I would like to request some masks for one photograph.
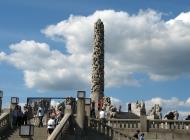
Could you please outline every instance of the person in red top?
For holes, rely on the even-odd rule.
[[[100,111],[102,109],[103,105],[103,99],[99,99],[98,104],[98,110]]]

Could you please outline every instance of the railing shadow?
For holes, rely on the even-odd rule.
[[[10,120],[12,119],[10,119],[11,115],[10,112],[6,112],[6,113],[1,114],[0,119],[0,140],[8,140],[8,137],[12,135],[17,129],[18,128],[11,128],[11,124]]]
[[[102,122],[102,121],[97,119],[93,119],[89,118],[89,129],[90,127],[92,131],[93,129],[93,131],[98,133],[105,137],[108,140],[117,140],[115,139],[120,140],[134,140],[136,139],[120,131],[115,129],[112,127],[107,125],[107,122]]]

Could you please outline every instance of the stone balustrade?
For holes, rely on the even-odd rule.
[[[0,117],[0,133],[2,134],[4,130],[5,130],[9,127],[10,123],[9,124],[10,120],[10,113],[8,112],[4,113],[2,113]]]
[[[148,122],[148,126],[149,130],[153,131],[156,130],[156,131],[161,130],[165,130],[163,131],[170,130],[182,130],[187,132],[189,131],[190,133],[190,121],[178,120],[149,120]]]
[[[149,131],[153,132],[160,131],[168,131],[177,130],[177,131],[181,130],[183,132],[189,132],[190,134],[190,121],[178,120],[146,120],[145,126],[146,124],[147,126],[147,132]],[[137,130],[141,130],[142,127],[141,126],[140,119],[107,119],[105,124],[114,129],[121,130],[128,130],[132,131]],[[98,119],[91,119],[90,118],[90,123],[92,123],[92,120],[94,121],[93,122],[98,121]]]
[[[139,129],[140,129],[140,120],[138,119],[108,119],[107,121],[107,125],[108,125],[113,128],[119,128],[132,129],[136,129],[134,130]]]
[[[106,136],[108,137],[106,138],[113,138],[113,140],[135,140],[134,138],[116,129],[114,129],[114,127],[108,125],[109,121],[110,123],[110,124],[114,126],[116,124],[114,120],[112,124],[112,120],[109,120],[104,123],[106,124],[102,123],[99,119],[89,119],[89,127],[95,130],[99,133],[104,134]],[[119,126],[118,124],[117,126]]]

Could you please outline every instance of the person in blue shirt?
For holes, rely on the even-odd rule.
[[[144,140],[144,134],[143,132],[140,136],[139,140]]]

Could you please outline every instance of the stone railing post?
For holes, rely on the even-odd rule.
[[[85,110],[85,100],[81,98],[82,99],[78,99],[77,104],[77,116],[76,117],[77,123],[79,127],[79,128],[83,129],[84,128],[84,124]]]
[[[74,102],[74,98],[72,97],[67,97],[66,100],[66,106],[64,112],[64,114],[69,113],[71,113],[72,115],[73,111],[73,107],[74,103],[72,102]]]
[[[143,132],[148,132],[148,121],[146,116],[145,115],[141,115],[140,118],[140,131]]]
[[[76,118],[77,128],[76,126],[77,132],[76,130],[77,134],[77,140],[81,140],[83,139],[84,129],[85,112],[85,91],[78,91],[77,96],[78,97],[77,104],[77,114]]]
[[[14,108],[15,110],[15,108],[19,103],[19,98],[17,97],[11,97],[10,111],[10,118],[9,116],[10,120],[10,127],[13,128],[14,126],[12,125],[16,122],[12,122],[14,121],[12,117],[13,113],[12,115]]]

